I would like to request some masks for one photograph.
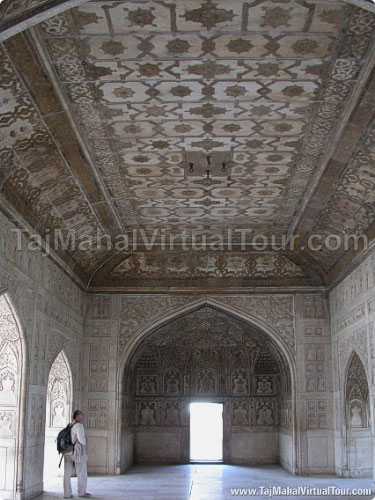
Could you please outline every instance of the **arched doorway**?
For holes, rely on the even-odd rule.
[[[46,421],[45,436],[44,465],[44,484],[48,483],[58,476],[63,475],[63,469],[58,467],[60,459],[56,446],[56,439],[58,432],[68,424],[71,419],[72,411],[72,379],[70,367],[64,352],[60,351],[53,363],[49,372],[47,388]]]
[[[124,367],[121,388],[122,415],[119,444],[119,471],[123,472],[132,462],[173,463],[185,463],[189,461],[189,403],[195,401],[208,401],[224,404],[224,462],[242,464],[279,463],[295,473],[295,446],[293,388],[293,374],[288,361],[275,341],[262,330],[223,310],[208,304],[203,304],[147,332],[134,348]]]
[[[0,297],[0,437],[2,445],[0,451],[0,462],[2,466],[0,470],[0,497],[6,499],[12,499],[17,497],[17,493],[21,494],[23,487],[23,458],[25,395],[25,382],[24,378],[25,368],[25,343],[22,335],[22,331],[8,295],[3,293]]]
[[[358,355],[354,352],[351,357],[349,363],[346,377],[345,398],[345,403],[347,442],[347,460],[349,477],[372,477],[373,470],[373,460],[372,439],[370,421],[369,388],[366,373],[363,365]]]

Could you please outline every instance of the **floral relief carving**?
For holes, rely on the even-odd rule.
[[[294,352],[295,345],[293,311],[293,297],[289,296],[256,296],[252,297],[234,296],[227,297],[219,296],[214,299],[219,303],[232,307],[240,312],[256,317],[273,327],[284,341],[290,350]],[[122,352],[135,333],[141,331],[142,326],[146,327],[147,323],[151,320],[156,320],[169,312],[193,302],[194,298],[187,296],[176,297],[170,296],[156,296],[148,297],[138,296],[137,297],[123,296],[121,300],[119,346]]]
[[[21,361],[21,339],[17,324],[10,305],[5,295],[1,295],[0,298],[0,436],[9,437],[15,437],[16,428],[15,421],[19,408]]]
[[[69,420],[70,415],[69,406],[71,399],[71,386],[69,369],[62,351],[61,351],[56,358],[52,365],[48,379],[47,400],[49,420],[48,425],[50,427],[64,427]]]

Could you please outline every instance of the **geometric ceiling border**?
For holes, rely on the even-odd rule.
[[[58,14],[88,2],[90,0],[48,0],[46,1],[40,0],[40,4],[32,8],[28,9],[27,8],[11,17],[8,20],[5,15],[5,21],[0,22],[0,43],[14,35],[23,31],[28,28],[57,15]],[[0,7],[0,19],[10,3],[5,0]]]

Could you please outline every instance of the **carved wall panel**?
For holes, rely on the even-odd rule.
[[[88,428],[93,429],[108,429],[108,404],[107,400],[103,400],[89,399],[88,404]]]
[[[370,381],[371,385],[375,386],[375,342],[374,329],[374,325],[371,323],[369,326],[369,336],[370,356],[370,361],[371,359],[370,368]]]
[[[48,336],[49,331],[47,325],[41,321],[38,321],[35,332],[34,341],[33,366],[32,374],[33,380],[33,385],[40,385],[44,386],[46,382],[46,376],[45,371],[48,358],[47,342]]]
[[[45,421],[46,411],[44,398],[40,395],[33,395],[31,398],[31,403],[29,411],[29,417],[30,421],[29,430],[29,436],[43,436],[45,431]]]
[[[293,422],[292,415],[292,402],[290,401],[281,401],[280,404],[280,420],[279,425],[280,423],[280,428],[286,429],[287,431],[291,431],[292,429]]]
[[[303,294],[303,314],[305,319],[322,319],[326,317],[326,313],[324,307],[324,301],[321,295],[313,294],[315,295]]]
[[[312,325],[310,326],[305,326],[304,329],[304,336],[307,337],[321,337],[324,335],[325,335],[324,329],[322,326],[318,326]]]
[[[245,369],[241,369],[239,370],[235,370],[232,374],[232,395],[248,395],[250,391],[250,384],[249,371]]]
[[[307,410],[307,429],[323,429],[328,428],[329,423],[327,417],[327,400],[306,400]]]
[[[96,392],[96,391],[103,392],[108,391],[109,377],[109,346],[105,346],[92,344],[90,346],[89,371],[89,391]]]
[[[164,373],[164,395],[180,395],[182,386],[181,373],[173,368],[168,370]]]
[[[110,296],[98,295],[89,298],[89,319],[109,319],[111,314],[111,304],[110,300],[111,300]]]
[[[325,372],[325,361],[324,344],[305,344],[305,361],[306,379],[305,390],[309,392],[326,391]]]

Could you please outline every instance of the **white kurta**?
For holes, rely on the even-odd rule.
[[[87,486],[87,462],[86,441],[84,427],[81,423],[74,423],[74,425],[71,430],[71,437],[72,441],[75,445],[74,448],[74,452],[64,454],[64,498],[69,498],[72,496],[71,480],[75,467],[78,483],[78,495],[81,496],[85,495]]]

